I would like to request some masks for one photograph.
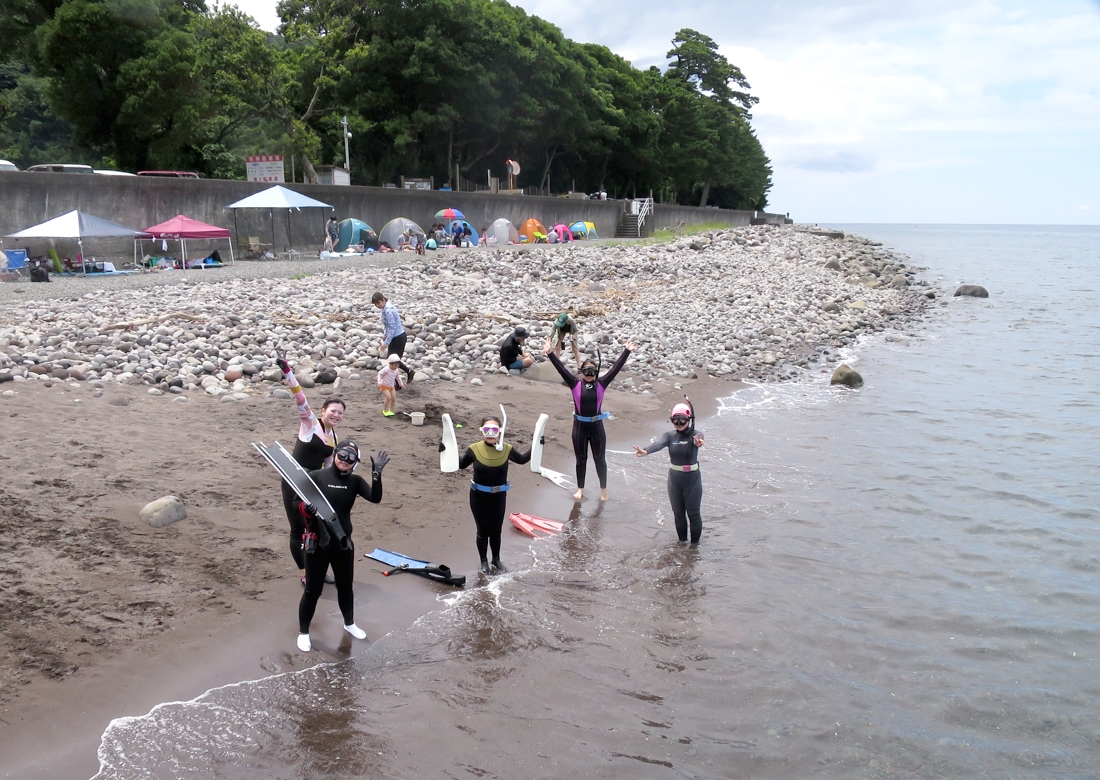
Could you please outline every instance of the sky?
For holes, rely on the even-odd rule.
[[[603,44],[639,67],[664,66],[674,33],[686,26],[712,36],[724,56],[743,71],[760,103],[753,111],[753,124],[774,168],[768,211],[787,213],[798,222],[884,222],[998,224],[1100,224],[1100,0],[944,0],[839,2],[835,0],[602,0],[580,5],[574,0],[512,0],[528,12],[555,23],[573,40]],[[265,29],[276,29],[275,0],[238,0],[237,4]]]

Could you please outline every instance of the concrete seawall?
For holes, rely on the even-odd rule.
[[[285,213],[249,210],[229,211],[224,206],[272,185],[252,182],[16,172],[0,172],[0,237],[76,209],[140,230],[182,213],[199,220],[232,229],[235,239],[252,236],[282,252],[289,244],[304,251],[314,252],[323,244],[323,224],[329,215],[328,209]],[[379,231],[388,220],[404,215],[426,228],[436,221],[433,214],[446,207],[458,208],[478,230],[499,217],[508,218],[518,227],[531,216],[548,225],[583,220],[593,222],[602,238],[613,237],[623,209],[623,202],[462,192],[398,190],[389,188],[292,184],[289,188],[334,206],[337,218],[356,217]],[[654,226],[713,223],[747,226],[755,215],[782,225],[783,216],[743,211],[657,205],[653,219]],[[133,252],[131,243],[102,239],[87,243],[87,256],[128,258]],[[42,254],[47,242],[6,240],[6,247],[27,246],[34,255]],[[57,243],[60,254],[76,252]]]

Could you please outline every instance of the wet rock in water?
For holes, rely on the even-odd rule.
[[[853,388],[859,388],[863,386],[864,382],[860,374],[846,364],[841,364],[835,370],[832,375],[830,385],[841,385]]]
[[[904,274],[896,274],[891,279],[889,283],[890,287],[897,289],[903,289],[908,286],[908,281]]]
[[[969,284],[965,284],[958,287],[954,293],[954,297],[967,296],[967,297],[988,298],[989,296],[988,291],[982,286]]]
[[[156,500],[145,505],[140,512],[141,519],[150,526],[156,528],[162,528],[180,521],[186,518],[186,507],[178,497],[169,495]]]

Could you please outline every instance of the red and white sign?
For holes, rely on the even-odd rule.
[[[254,155],[246,157],[246,179],[251,182],[262,182],[281,183],[285,182],[284,163],[284,155]]]

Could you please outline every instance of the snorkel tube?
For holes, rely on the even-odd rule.
[[[690,427],[689,432],[693,438],[695,434],[695,414],[693,405],[689,397],[685,393],[684,397],[687,404],[689,408],[691,413],[690,418]]]
[[[503,450],[504,442],[504,438],[507,422],[507,415],[502,403],[499,407],[502,414],[501,427],[497,443],[494,448],[499,452]]]

